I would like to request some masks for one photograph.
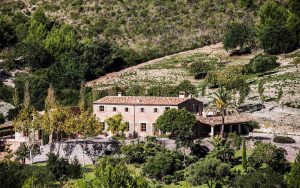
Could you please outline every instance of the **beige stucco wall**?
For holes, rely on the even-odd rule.
[[[120,113],[122,114],[124,121],[129,122],[129,133],[137,132],[139,136],[144,136],[153,135],[154,130],[153,123],[155,123],[158,117],[164,113],[166,107],[174,108],[178,109],[178,106],[161,106],[139,105],[120,105],[114,104],[116,105],[93,104],[93,111],[99,120],[99,121],[103,122],[108,118]],[[141,123],[146,123],[146,131],[147,132],[141,131],[140,126],[141,128]],[[104,111],[102,112],[99,110],[100,106],[104,106]],[[154,108],[158,108],[158,112],[154,112]],[[112,107],[116,107],[116,111],[114,112]],[[126,107],[128,108],[128,112],[124,112]],[[144,108],[144,112],[139,111],[142,108]],[[134,125],[134,121],[135,123],[135,128]]]

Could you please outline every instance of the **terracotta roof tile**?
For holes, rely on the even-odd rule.
[[[177,105],[181,103],[190,99],[191,98],[185,97],[186,98],[172,97],[164,97],[144,96],[106,96],[94,102],[94,104],[126,104],[145,105]]]
[[[225,116],[225,124],[230,124],[245,123],[250,121],[252,120],[248,117],[243,115],[228,115],[230,116]],[[211,126],[220,125],[222,124],[222,117],[220,116],[207,117],[201,116],[196,116],[197,120],[204,124],[211,125]]]

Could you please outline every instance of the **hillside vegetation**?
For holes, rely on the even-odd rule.
[[[299,46],[300,31],[299,26],[299,11],[297,1],[293,0],[287,0],[279,3],[272,0],[264,1],[241,0],[235,1],[227,0],[205,1],[189,0],[167,1],[108,1],[104,0],[92,1],[14,1],[7,0],[1,1],[0,14],[0,29],[1,46],[0,59],[1,79],[10,84],[1,85],[1,99],[6,102],[13,103],[13,96],[18,95],[22,96],[25,84],[28,83],[33,106],[38,109],[43,109],[47,90],[50,85],[54,87],[61,105],[77,105],[79,98],[79,89],[83,82],[100,78],[95,84],[104,79],[100,84],[109,90],[99,92],[88,89],[86,98],[90,101],[108,94],[115,94],[117,90],[125,90],[134,85],[126,94],[136,94],[153,86],[151,95],[174,95],[186,85],[193,94],[196,90],[191,85],[196,85],[197,89],[204,93],[205,88],[224,86],[239,93],[241,104],[249,93],[250,89],[247,79],[252,75],[271,70],[277,67],[276,59],[272,56],[263,54],[252,60],[248,66],[240,66],[236,68],[227,69],[225,56],[234,55],[230,58],[253,51],[261,47],[266,53],[273,54],[289,53]],[[204,45],[223,41],[226,52],[218,58],[212,54],[194,51],[190,57],[165,56],[187,49],[194,49]],[[146,66],[139,66],[140,72],[131,72],[111,82],[102,77],[108,73],[124,69],[164,55],[163,61],[154,60]],[[247,64],[251,58],[247,58],[242,64]],[[164,93],[161,89],[161,85],[166,86]],[[20,97],[19,104],[24,100]],[[21,70],[14,74],[15,70]],[[142,95],[148,95],[146,91]]]
[[[254,23],[256,8],[247,9],[231,0],[218,0],[214,1],[206,0],[202,1],[194,0],[178,0],[174,1],[168,0],[163,1],[157,0],[142,1],[138,0],[124,1],[97,0],[91,1],[78,0],[42,1],[37,0],[33,1],[23,0],[17,2],[5,0],[1,6],[1,13],[10,15],[19,10],[29,13],[35,10],[38,6],[43,8],[46,13],[51,19],[61,23],[68,23],[75,26],[84,37],[91,37],[104,38],[112,42],[125,51],[124,53],[128,53],[128,60],[130,64],[150,59],[155,57],[201,46],[220,41],[227,26],[232,20],[250,23]]]

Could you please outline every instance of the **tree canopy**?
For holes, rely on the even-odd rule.
[[[189,146],[193,141],[194,131],[196,123],[196,119],[194,115],[186,110],[187,109],[172,109],[165,111],[164,114],[159,117],[156,122],[156,127],[161,130],[165,132],[169,132],[175,139],[177,144],[180,146]]]

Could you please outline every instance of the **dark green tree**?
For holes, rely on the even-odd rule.
[[[172,109],[165,111],[164,114],[159,117],[156,122],[156,127],[161,130],[165,132],[170,132],[172,137],[174,137],[178,146],[182,146],[185,147],[190,146],[193,142],[194,130],[196,123],[196,119],[194,115],[186,110],[186,109]]]
[[[289,30],[285,27],[278,25],[265,25],[259,32],[259,39],[261,48],[263,48],[267,53],[272,54],[288,53],[295,49],[298,44],[297,39],[295,33]]]
[[[285,149],[283,148],[278,148],[274,145],[270,143],[267,143],[257,142],[254,149],[248,160],[248,164],[256,169],[259,169],[263,164],[267,164],[271,169],[275,171],[283,174],[287,171],[289,170],[289,164],[285,157],[287,153]]]
[[[210,188],[212,188],[214,184],[222,182],[222,181],[226,176],[230,175],[230,165],[226,163],[223,163],[219,160],[214,158],[206,158],[202,159],[198,162],[189,166],[187,169],[187,181],[194,186],[205,184]]]
[[[286,53],[291,51],[295,49],[299,43],[297,40],[296,33],[287,28],[289,14],[288,10],[279,4],[272,0],[267,0],[260,8],[259,13],[260,21],[258,25],[258,32],[260,45],[267,53],[274,54]]]
[[[14,44],[16,41],[15,29],[9,20],[5,17],[1,15],[0,16],[0,49],[1,49],[10,45]]]
[[[57,58],[61,58],[61,54],[63,54],[75,52],[80,48],[79,40],[80,40],[79,36],[77,32],[72,26],[65,24],[61,26],[53,26],[50,32],[47,36],[44,41],[44,47],[53,55]],[[79,59],[78,57],[78,62],[80,62]]]
[[[121,66],[113,64],[113,49],[112,45],[108,42],[104,41],[98,42],[99,41],[94,41],[84,46],[83,49],[82,62],[86,63],[87,62],[88,62],[88,66],[87,71],[85,76],[87,80],[95,79],[109,71],[113,71],[116,67],[114,66]]]
[[[293,188],[300,187],[300,150],[298,154],[299,155],[297,155],[295,160],[291,167],[290,174],[289,172],[286,178],[287,183],[289,188]]]
[[[121,188],[129,188],[133,187],[140,188],[148,188],[149,186],[148,182],[144,179],[140,177],[135,177],[131,175],[131,173],[122,161],[119,159],[111,157],[104,157],[99,159],[96,165],[95,174],[96,178],[93,181],[93,187],[100,187]]]
[[[283,176],[279,173],[275,172],[270,169],[266,168],[268,169],[259,169],[261,170],[251,172],[243,175],[239,175],[234,179],[233,183],[234,184],[229,187],[238,188],[256,188],[261,187],[270,188],[281,187],[285,187],[285,182],[284,184]]]
[[[254,46],[255,40],[254,42],[255,33],[252,27],[244,23],[232,23],[227,29],[225,32],[223,42],[224,47],[227,51],[231,49],[234,49],[239,48],[239,50],[243,50],[246,48],[251,48]]]

